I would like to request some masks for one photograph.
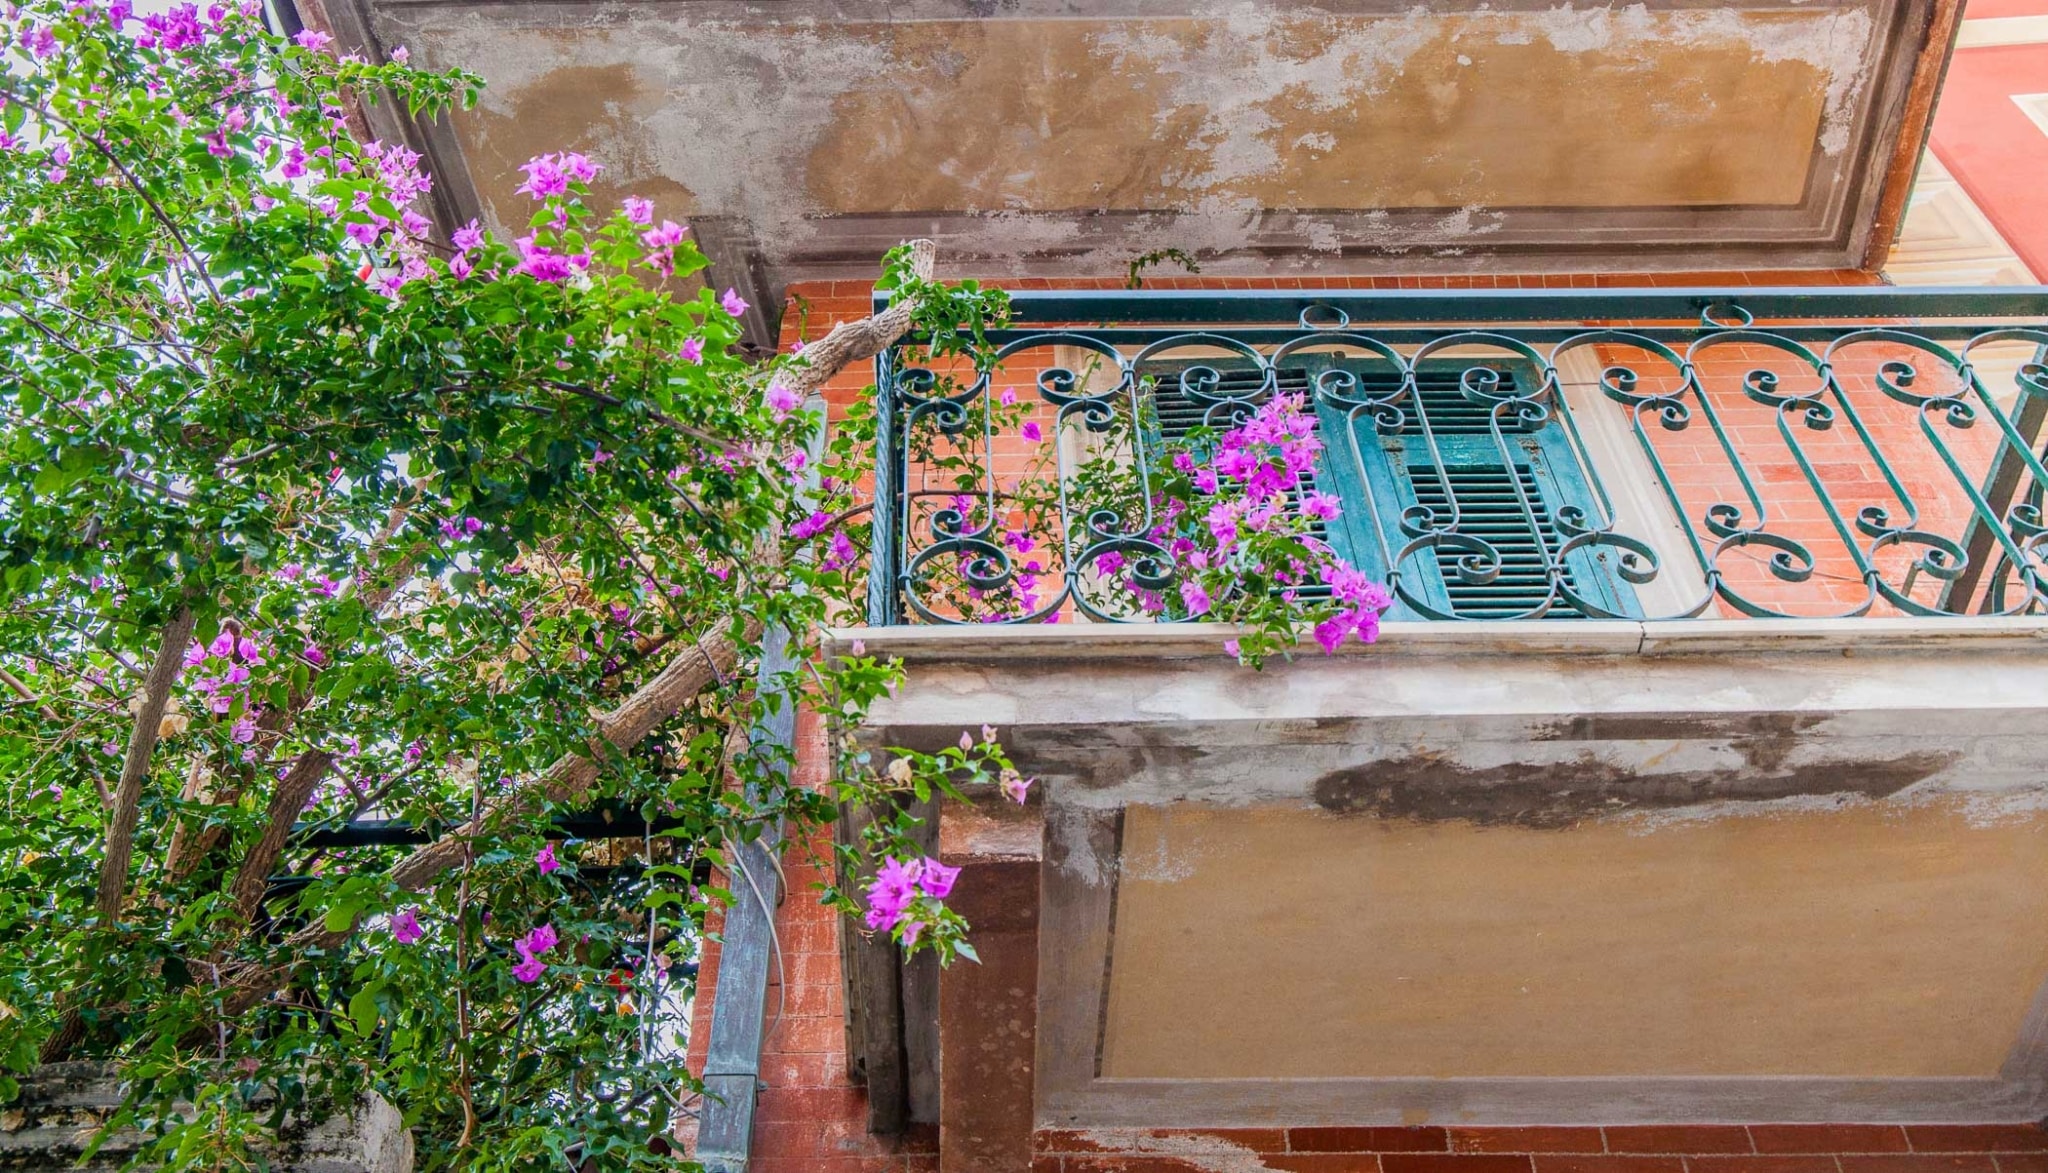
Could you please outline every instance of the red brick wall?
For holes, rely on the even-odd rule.
[[[1035,1135],[1032,1173],[1234,1173],[1262,1169],[1285,1173],[2039,1173],[2048,1168],[2048,1134],[2033,1126],[1841,1125],[1698,1125],[1523,1128],[1369,1128],[1317,1127],[1282,1129],[1041,1131]]]
[[[828,835],[812,843],[792,845],[782,860],[787,890],[777,918],[782,970],[771,969],[766,1012],[770,1019],[760,1064],[761,1093],[752,1150],[754,1173],[934,1173],[938,1168],[936,1128],[918,1128],[899,1138],[874,1137],[867,1132],[865,1092],[850,1079],[846,1064],[843,1002],[836,919],[818,900],[817,885],[826,879],[829,860]],[[691,1031],[690,1066],[701,1074],[716,989],[718,945],[706,944]],[[827,758],[822,723],[814,713],[799,716],[795,779],[810,786],[822,785]]]

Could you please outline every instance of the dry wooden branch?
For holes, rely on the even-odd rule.
[[[161,722],[171,689],[197,622],[190,608],[182,608],[164,629],[156,656],[146,677],[115,795],[96,896],[96,907],[104,924],[111,925],[118,917],[125,899],[142,786],[147,775],[149,761],[159,738]]]
[[[786,385],[807,398],[851,363],[871,358],[899,340],[910,327],[917,305],[913,298],[894,302],[884,312],[863,319],[839,323],[823,338],[806,346],[802,355],[808,362],[785,379]],[[935,264],[935,245],[929,239],[911,241],[911,271],[919,280],[930,280]]]
[[[307,750],[298,757],[280,781],[269,805],[264,832],[245,856],[230,888],[231,896],[242,924],[253,922],[263,896],[270,872],[283,851],[293,826],[334,761],[334,754],[323,750]]]

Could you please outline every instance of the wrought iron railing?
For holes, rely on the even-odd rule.
[[[1224,427],[1276,393],[1312,402],[1325,448],[1313,480],[1344,507],[1318,534],[1395,592],[1394,618],[1471,619],[2026,615],[2048,610],[2048,474],[2040,445],[2048,400],[2048,288],[1953,290],[1865,288],[1275,294],[1176,292],[1018,294],[994,362],[978,369],[927,362],[913,343],[880,358],[872,623],[1168,620],[1176,567],[1146,481],[1161,448],[1200,426]]]

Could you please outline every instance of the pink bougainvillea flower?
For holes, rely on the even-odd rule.
[[[831,515],[823,511],[817,511],[791,528],[790,535],[793,540],[804,541],[822,532],[830,522]]]
[[[640,197],[630,196],[623,200],[622,207],[629,220],[636,225],[646,226],[652,224],[653,206],[651,201]]]
[[[659,227],[651,228],[640,236],[642,243],[651,249],[671,248],[681,243],[683,236],[688,230],[686,226],[680,225],[671,220],[664,220]]]
[[[1029,790],[1035,779],[1027,779],[1013,769],[1004,771],[1000,777],[1000,788],[1006,797],[1020,805],[1026,802]]]
[[[392,49],[389,54],[389,58],[393,63],[404,64],[409,63],[409,50],[404,46],[399,46]]]
[[[212,655],[220,657],[227,657],[232,655],[235,648],[236,641],[233,633],[226,631],[219,632],[208,646],[208,650]]]
[[[325,666],[327,659],[326,653],[314,643],[308,642],[301,654],[302,658],[315,667]]]
[[[1037,443],[1042,440],[1042,432],[1039,424],[1035,421],[1027,421],[1021,427],[1020,434],[1026,442]]]
[[[749,307],[749,303],[740,296],[735,289],[729,287],[722,296],[720,304],[727,314],[736,318],[744,314]]]
[[[927,857],[921,861],[917,883],[924,894],[934,899],[944,899],[949,895],[961,870],[959,867],[948,867],[935,858]]]
[[[890,858],[883,861],[867,891],[868,910],[864,921],[870,929],[884,931],[894,928],[902,918],[904,911],[917,895],[916,886],[922,861],[906,861]]]
[[[692,363],[702,363],[704,344],[702,340],[697,338],[689,338],[679,348],[679,356],[682,360]]]
[[[572,258],[555,252],[547,247],[536,244],[532,236],[518,238],[517,244],[520,250],[522,259],[514,271],[548,283],[564,283],[573,275]]]
[[[842,569],[851,565],[858,559],[858,550],[845,532],[842,530],[835,532],[828,546],[827,556],[821,562],[822,568],[829,571]]]
[[[513,976],[523,984],[531,984],[537,982],[545,972],[547,966],[535,956],[521,952],[521,961],[512,967]]]
[[[961,734],[958,742],[960,749],[964,752],[972,751],[974,744],[973,736],[967,731],[963,730]]]
[[[764,401],[778,421],[784,419],[802,405],[802,398],[798,392],[779,382],[771,382],[766,390]]]
[[[1334,616],[1314,625],[1314,637],[1326,654],[1334,653],[1349,633],[1349,628],[1341,616]]]
[[[393,939],[400,945],[410,945],[422,939],[424,931],[418,920],[416,910],[408,906],[392,916],[390,923],[390,929]]]
[[[554,853],[554,848],[551,843],[544,846],[537,855],[535,861],[539,872],[544,875],[554,872],[561,866]]]
[[[1341,515],[1341,502],[1336,496],[1318,491],[1311,491],[1303,496],[1299,512],[1308,517],[1320,520],[1332,520]]]
[[[1207,613],[1211,609],[1212,602],[1204,587],[1196,580],[1190,579],[1182,583],[1180,593],[1183,601],[1187,607],[1190,615],[1197,616]]]
[[[293,38],[301,48],[313,51],[318,51],[323,49],[331,43],[333,38],[329,34],[311,29],[303,29]]]
[[[455,230],[451,236],[452,244],[459,250],[466,252],[481,246],[485,237],[476,219],[472,219],[465,225]]]
[[[527,177],[515,190],[536,200],[544,200],[567,192],[568,178],[561,168],[557,155],[537,155],[520,167]]]
[[[560,941],[557,932],[550,924],[543,924],[532,929],[517,945],[523,951],[530,954],[546,953]]]
[[[232,741],[238,744],[247,744],[254,741],[257,730],[256,719],[251,715],[245,714],[235,722],[231,728],[230,735]]]

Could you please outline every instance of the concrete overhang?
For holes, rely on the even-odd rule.
[[[1043,786],[1029,813],[988,801],[949,811],[940,834],[948,859],[970,865],[1037,859],[1035,1102],[1039,1126],[1094,1128],[1340,1123],[1544,1124],[1700,1120],[2038,1120],[2048,1106],[2048,620],[1391,623],[1378,647],[1247,671],[1224,658],[1215,626],[865,629],[838,634],[910,665],[908,681],[873,713],[869,745],[942,745],[987,721]]]
[[[345,48],[377,57],[404,45],[417,63],[474,69],[488,82],[480,107],[436,126],[406,128],[380,110],[384,133],[409,135],[433,157],[444,216],[522,227],[530,214],[514,168],[534,153],[579,149],[605,165],[599,196],[643,195],[694,226],[720,284],[739,284],[773,314],[789,281],[872,277],[880,252],[909,236],[935,236],[946,271],[986,277],[1111,276],[1164,249],[1184,250],[1208,275],[1873,268],[1895,231],[1956,23],[1956,0],[1657,0],[1653,3],[1204,0],[898,0],[887,5],[826,0],[299,0],[305,19],[331,26]]]
[[[1231,629],[1214,625],[868,628],[841,633],[911,666],[908,683],[871,713],[872,736],[893,745],[945,744],[984,722],[999,726],[1022,768],[1045,777],[1066,804],[1109,807],[1152,802],[1309,802],[1334,811],[1531,826],[1700,803],[1857,794],[1875,798],[1947,790],[2010,797],[2048,784],[2048,619],[1388,622],[1380,644],[1325,657],[1315,651],[1259,672],[1239,667],[1220,650]]]

